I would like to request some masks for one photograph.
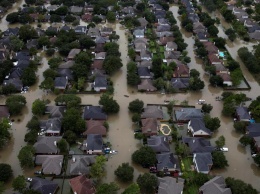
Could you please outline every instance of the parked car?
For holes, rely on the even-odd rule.
[[[139,133],[143,132],[142,131],[141,129],[135,129],[134,132],[134,134]]]
[[[151,174],[152,173],[157,173],[157,168],[154,166],[149,168]]]
[[[35,171],[34,174],[37,175],[41,175],[42,173],[42,171]]]
[[[26,179],[27,182],[31,182],[32,180],[33,179],[29,177],[27,178]]]
[[[227,147],[224,147],[220,148],[216,148],[217,151],[228,152],[228,148]]]

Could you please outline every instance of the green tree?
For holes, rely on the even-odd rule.
[[[152,166],[156,163],[156,153],[152,150],[153,149],[147,146],[145,146],[141,147],[138,151],[137,149],[132,155],[132,158],[133,162],[134,162],[143,166],[143,167],[147,167]]]
[[[233,126],[237,132],[244,133],[246,129],[247,123],[243,121],[237,121],[239,122],[235,122]]]
[[[109,74],[111,75],[112,74],[121,68],[123,65],[121,61],[120,57],[116,56],[107,56],[104,61],[103,66],[104,70]]]
[[[208,27],[208,33],[211,35],[209,36],[216,37],[217,36],[219,32],[218,28],[214,25],[212,25]]]
[[[136,56],[136,52],[135,51],[133,48],[129,48],[128,51],[128,56],[133,60],[134,60]]]
[[[64,95],[60,95],[55,99],[55,103],[58,105],[66,105],[68,109],[69,108],[73,108],[71,107],[78,108],[81,103],[81,98],[73,94],[62,94]]]
[[[71,109],[67,109],[62,120],[62,125],[65,131],[69,130],[77,134],[81,134],[85,129],[85,123],[84,119],[82,119],[80,110],[75,108],[69,108]]]
[[[204,118],[205,126],[211,130],[213,132],[217,130],[221,125],[220,126],[220,121],[218,117],[211,118],[209,115],[205,115]]]
[[[6,101],[6,103],[5,103],[8,108],[11,115],[16,115],[21,113],[22,109],[26,104],[27,102],[26,103],[26,98],[24,96],[20,95],[16,95],[12,96],[9,96]]]
[[[39,48],[42,48],[44,46],[50,46],[51,43],[48,37],[46,36],[40,36],[38,39],[38,44]]]
[[[224,168],[228,166],[228,161],[227,161],[225,156],[223,152],[219,151],[216,151],[212,152],[213,168]]]
[[[95,46],[97,44],[88,36],[81,36],[79,40],[80,45],[82,49],[90,49],[90,48]]]
[[[22,147],[20,151],[19,150],[18,158],[20,162],[21,167],[30,168],[32,168],[34,165],[34,159],[33,159],[35,152],[35,148],[33,146],[29,145]]]
[[[60,153],[65,154],[68,152],[68,144],[66,140],[62,138],[62,139],[57,142],[57,146],[59,149]]]
[[[133,112],[134,113],[141,113],[143,109],[144,105],[144,102],[141,100],[138,99],[134,100],[130,102],[128,107],[129,111]]]
[[[19,38],[23,40],[24,41],[26,41],[37,37],[37,33],[35,29],[30,25],[22,25],[19,30]]]
[[[134,183],[133,183],[127,187],[122,194],[140,194],[141,192],[140,193],[140,188],[138,184]]]
[[[107,42],[109,43],[105,43],[104,48],[104,49],[106,52],[107,56],[114,56],[118,57],[122,54],[119,52],[119,45],[117,43],[113,42]]]
[[[128,182],[133,180],[134,175],[133,172],[134,174],[134,169],[133,167],[128,164],[130,163],[122,163],[122,165],[119,165],[117,169],[116,169],[114,173],[117,177],[117,178],[123,182]]]
[[[35,115],[40,116],[44,114],[45,112],[46,107],[45,106],[45,101],[43,100],[37,99],[33,102],[32,107],[32,113]]]
[[[91,166],[90,171],[90,176],[93,178],[101,179],[105,174],[104,167],[106,161],[106,157],[102,155],[96,157],[96,162]]]
[[[221,48],[225,49],[223,48],[225,48],[226,40],[225,39],[221,37],[216,37],[218,38],[214,38],[214,40],[216,47]]]
[[[25,134],[24,141],[28,143],[29,144],[33,145],[34,144],[37,142],[38,134],[39,130],[38,130],[33,129],[29,131]]]
[[[215,76],[211,76],[209,80],[210,84],[213,86],[223,86],[223,78],[222,77],[218,75],[213,75]]]
[[[195,69],[191,69],[190,72],[190,76],[193,77],[199,77],[200,75],[200,73]]]
[[[136,5],[136,9],[141,12],[143,12],[145,9],[145,3],[139,3]]]
[[[137,123],[141,121],[141,115],[138,113],[134,113],[132,117],[132,122]]]
[[[184,157],[186,157],[190,154],[190,150],[188,146],[184,143],[179,143],[177,144],[176,145],[176,152],[179,156],[180,155]]]
[[[48,61],[48,65],[49,65],[51,69],[55,69],[58,68],[59,65],[62,61],[61,57],[53,57]]]
[[[239,140],[240,143],[244,146],[251,145],[253,143],[253,139],[249,136],[247,135],[243,135]]]
[[[12,50],[16,52],[22,50],[22,49],[24,45],[23,41],[19,39],[19,38],[15,36],[11,36],[10,39],[10,46]]]
[[[46,78],[44,81],[43,80],[39,86],[40,89],[47,90],[52,90],[50,91],[54,90],[54,80],[50,77]]]
[[[109,114],[110,113],[118,113],[120,109],[120,108],[116,100],[114,100],[112,96],[111,98],[108,94],[104,93],[105,94],[102,94],[101,98],[100,96],[99,104],[103,106],[102,108],[104,111],[105,112]]]
[[[223,135],[219,137],[215,142],[217,147],[220,148],[224,147],[225,143],[225,138]]]
[[[2,182],[0,182],[0,194],[3,194],[5,190],[4,183]]]
[[[119,187],[116,183],[112,182],[110,183],[104,183],[99,186],[96,191],[96,194],[117,194],[117,192],[119,189]]]
[[[19,16],[18,12],[14,12],[9,14],[8,14],[6,18],[6,21],[10,23],[17,23],[18,21]]]
[[[67,15],[68,11],[68,7],[66,6],[60,6],[59,8],[55,10],[55,12],[57,15],[61,15],[62,16]]]
[[[35,84],[37,79],[35,71],[32,68],[28,67],[26,69],[25,68],[21,77],[21,79],[23,83],[23,85],[27,86],[31,86]]]
[[[35,4],[36,2],[36,0],[25,0],[25,3],[29,5]]]
[[[200,187],[205,183],[208,181],[209,181],[209,176],[207,174],[199,173],[195,173],[194,176],[194,183],[199,187]]]
[[[251,184],[248,184],[242,181],[243,180],[236,179],[229,177],[225,179],[225,181],[227,185],[227,187],[231,189],[232,194],[258,194],[258,191],[257,190],[253,188]]]
[[[17,192],[23,193],[26,188],[26,180],[24,176],[22,175],[20,175],[14,179],[12,183],[12,188],[13,186],[14,191],[19,191]]]
[[[231,28],[230,28],[226,30],[225,33],[228,37],[230,41],[231,39],[232,43],[237,37],[235,30],[234,30]]]
[[[67,130],[67,132],[66,130],[63,136],[63,138],[70,144],[68,145],[72,145],[76,143],[77,137],[77,136],[73,131]]]
[[[58,74],[56,70],[48,68],[49,69],[46,69],[43,73],[43,75],[45,79],[50,78],[54,79]]]
[[[238,68],[236,69],[235,70],[231,72],[230,76],[231,76],[232,85],[235,86],[239,86],[241,82],[243,79],[243,74],[241,70],[241,69]]]
[[[137,179],[137,183],[139,186],[142,193],[147,194],[155,193],[155,190],[158,184],[158,180],[157,177],[152,174],[148,173],[144,173],[143,175],[139,175]]]
[[[210,113],[213,108],[214,107],[210,104],[203,104],[201,109],[203,109],[201,110],[205,113]]]
[[[40,123],[39,119],[35,116],[33,116],[30,121],[29,120],[26,126],[28,129],[33,130],[34,129],[35,130],[39,130],[40,128]]]
[[[204,82],[198,77],[191,77],[189,83],[189,88],[194,91],[200,90],[204,88],[205,86]]]
[[[1,163],[0,164],[0,182],[7,182],[13,175],[13,171],[10,165],[9,164]]]
[[[7,143],[9,141],[11,137],[11,135],[9,131],[11,127],[9,123],[9,120],[5,118],[3,118],[0,123],[0,148],[3,148]]]
[[[2,88],[2,93],[3,95],[7,95],[18,92],[18,91],[21,92],[18,90],[17,89],[13,84],[9,84],[7,85],[3,85]]]
[[[166,85],[165,80],[164,82],[163,78],[160,77],[158,78],[153,81],[153,85],[159,90],[163,89]]]
[[[116,16],[115,12],[109,11],[108,12],[106,16],[107,21],[111,23],[115,22],[116,18]]]

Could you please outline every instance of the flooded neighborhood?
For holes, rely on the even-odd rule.
[[[260,151],[259,141],[260,133],[258,105],[259,84],[256,80],[260,72],[252,72],[240,56],[241,48],[245,47],[257,58],[256,52],[260,50],[258,39],[252,38],[249,26],[245,36],[236,33],[236,39],[231,40],[226,31],[233,28],[233,23],[225,19],[223,9],[213,0],[215,11],[209,10],[205,1],[188,0],[172,1],[161,0],[135,1],[71,1],[59,0],[39,1],[19,0],[6,9],[0,22],[1,32],[1,65],[10,60],[12,65],[8,72],[3,73],[0,102],[1,130],[4,130],[4,120],[9,121],[11,137],[1,141],[0,164],[8,164],[11,168],[10,177],[0,179],[0,193],[65,193],[109,194],[114,193],[135,194],[144,193],[188,193],[213,193],[218,186],[222,193],[259,193],[260,163]],[[223,2],[223,6],[235,17],[239,9],[247,10],[239,13],[247,13],[252,10],[247,19],[255,18],[260,2],[255,0],[248,4],[241,2],[237,4]],[[26,103],[17,114],[12,114],[12,107],[7,100],[13,96],[24,96]],[[35,37],[28,37],[18,31],[25,26],[31,26],[37,33]],[[35,84],[26,85],[30,76],[26,78],[25,73],[27,68],[35,69]],[[14,49],[13,39],[23,42],[22,48]],[[25,147],[33,156],[22,156],[21,151]],[[15,22],[10,22],[10,14],[19,12]],[[259,22],[252,21],[252,25],[256,25],[256,33],[260,32]],[[35,19],[25,22],[20,21],[23,16]],[[27,43],[37,39],[37,43],[30,48]],[[36,102],[44,105],[43,109],[36,109]],[[36,187],[37,184],[47,184],[46,189]],[[76,19],[69,22],[65,19],[68,15]],[[232,70],[231,62],[237,62],[238,66]],[[220,37],[224,39],[224,46],[218,43]],[[12,91],[4,93],[9,84]],[[9,116],[1,116],[7,109]],[[239,68],[239,77],[234,73]],[[0,169],[0,175],[7,169]],[[211,25],[207,26],[206,17]],[[39,58],[39,64],[33,66]],[[215,34],[210,26],[214,26]],[[242,142],[243,137],[248,143]],[[45,18],[40,21],[40,15]],[[28,65],[23,65],[27,59]],[[241,185],[240,191],[236,186]],[[19,187],[17,182],[24,186]],[[243,110],[243,115],[238,112]]]

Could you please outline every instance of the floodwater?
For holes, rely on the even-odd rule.
[[[120,46],[121,56],[123,66],[120,71],[113,75],[112,79],[115,91],[114,98],[120,104],[120,111],[118,114],[109,116],[108,122],[110,126],[108,136],[106,140],[112,144],[113,149],[119,152],[115,155],[111,155],[106,165],[106,175],[102,181],[107,182],[116,181],[124,189],[127,185],[117,181],[114,174],[114,170],[123,162],[127,162],[131,163],[131,154],[141,146],[140,141],[134,138],[133,129],[136,128],[131,121],[131,115],[128,110],[128,103],[136,99],[142,100],[147,104],[164,104],[164,100],[176,100],[178,104],[185,100],[191,105],[199,107],[196,103],[198,99],[204,99],[214,107],[211,113],[212,117],[219,117],[221,120],[221,126],[218,132],[211,141],[223,134],[226,139],[226,145],[230,150],[225,154],[229,162],[229,167],[221,171],[212,171],[212,174],[219,174],[225,177],[229,176],[241,179],[246,182],[251,184],[260,191],[260,187],[257,181],[260,175],[260,171],[255,165],[248,150],[240,146],[238,141],[240,136],[234,131],[232,119],[221,116],[222,102],[215,101],[215,97],[220,95],[224,91],[220,88],[216,88],[209,85],[208,76],[204,74],[203,66],[201,60],[195,57],[193,50],[194,40],[191,34],[186,32],[181,28],[184,40],[188,45],[187,49],[188,55],[192,59],[188,67],[197,69],[200,73],[201,78],[205,83],[205,88],[201,91],[170,95],[153,94],[137,93],[136,89],[127,86],[126,77],[127,72],[126,65],[128,61],[127,52],[127,39],[124,28],[118,24],[103,24],[113,27],[121,38],[117,41]],[[53,104],[54,95],[47,95],[37,87],[43,80],[42,72],[48,68],[47,60],[42,53],[42,64],[39,68],[37,73],[38,77],[38,83],[31,87],[28,93],[23,94],[27,100],[27,105],[22,115],[16,117],[12,127],[13,138],[6,148],[0,152],[0,162],[9,163],[12,167],[15,176],[22,174],[29,177],[33,172],[29,170],[21,170],[17,156],[21,147],[25,145],[24,138],[26,131],[25,125],[32,117],[31,109],[33,101],[38,98],[41,99],[50,99]],[[259,90],[259,86],[245,68],[243,64],[239,61],[243,70],[244,75],[248,81],[252,88],[250,92],[245,92],[250,98],[255,98]],[[237,50],[244,44],[238,40],[233,43],[228,43],[227,48],[233,58],[237,60]],[[80,95],[83,104],[87,104],[98,105],[99,95]],[[179,17],[178,12],[178,7],[172,5],[171,9],[178,23],[176,24],[180,27],[180,22],[177,18]],[[145,172],[141,167],[134,165],[135,171],[135,180],[140,173]],[[2,32],[8,27],[4,17],[0,23]],[[14,11],[23,4],[21,0],[9,12]],[[0,103],[4,105],[5,99],[1,96]],[[253,43],[248,43],[248,46],[252,47]],[[10,188],[7,193],[12,193]],[[127,95],[130,97],[123,97]]]

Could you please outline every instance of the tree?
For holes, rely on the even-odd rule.
[[[225,143],[225,138],[223,135],[219,137],[215,142],[217,147],[220,148],[224,147]]]
[[[10,165],[9,164],[1,163],[0,164],[0,182],[7,182],[13,175],[13,171]]]
[[[108,12],[106,16],[106,20],[107,18],[108,22],[112,23],[115,22],[116,18],[116,16],[115,12],[109,11]]]
[[[30,25],[22,25],[19,30],[19,38],[23,40],[24,41],[26,41],[34,38],[37,37],[37,33],[35,29]]]
[[[258,194],[258,191],[257,190],[253,188],[251,184],[248,184],[242,181],[243,180],[236,179],[229,177],[225,179],[225,181],[227,185],[227,187],[231,189],[232,194]]]
[[[209,176],[207,174],[201,173],[196,173],[195,172],[194,176],[193,180],[194,178],[194,183],[199,187],[200,187],[205,183],[208,181],[209,181]]]
[[[63,61],[62,60],[60,57],[55,57],[51,58],[48,62],[48,66],[49,65],[51,69],[55,69],[58,68],[59,64]]]
[[[136,5],[136,9],[141,12],[143,12],[145,9],[145,3],[139,3]]]
[[[215,76],[211,76],[209,80],[210,84],[213,86],[222,86],[223,84],[223,78],[222,77],[218,75],[213,75]]]
[[[201,109],[203,109],[201,110],[205,113],[210,113],[213,108],[214,107],[210,104],[203,104]]]
[[[117,43],[113,42],[107,42],[109,43],[105,43],[104,48],[104,49],[106,52],[107,56],[117,56],[117,57],[121,55],[121,53],[119,51],[119,45]]]
[[[50,91],[54,90],[54,81],[51,77],[47,77],[49,78],[44,79],[44,82],[43,80],[39,86],[40,89],[47,90],[52,90]]]
[[[26,126],[28,129],[33,130],[34,129],[35,130],[39,130],[40,128],[40,123],[39,119],[35,116],[33,116],[30,121],[29,120]]]
[[[108,94],[105,93],[100,97],[99,104],[103,106],[102,108],[104,111],[105,112],[109,114],[110,113],[118,113],[120,109],[120,108],[116,100],[114,100],[112,96],[111,98]]]
[[[55,51],[55,49],[51,48],[50,48],[45,51],[45,52],[48,57],[50,57],[54,55]]]
[[[158,78],[153,81],[153,85],[159,90],[163,89],[164,88],[166,84],[162,77],[160,77]]]
[[[111,75],[112,74],[121,68],[123,65],[121,61],[120,57],[116,56],[107,56],[104,61],[103,66],[104,70],[109,74]]]
[[[141,113],[143,109],[144,105],[144,102],[142,100],[136,99],[137,100],[132,100],[134,101],[130,102],[128,107],[129,111],[133,112],[134,113]]]
[[[23,70],[23,75],[22,73],[21,79],[23,83],[23,85],[27,86],[31,86],[35,84],[37,79],[35,71],[32,68],[28,67]]]
[[[225,48],[226,40],[225,39],[221,37],[216,37],[218,38],[214,38],[214,40],[216,47],[221,48]]]
[[[237,36],[235,30],[234,30],[231,28],[230,28],[226,30],[225,33],[232,42],[237,38]]]
[[[44,46],[48,46],[46,47],[50,46],[51,43],[49,38],[46,36],[40,36],[38,39],[38,47],[41,48]]]
[[[64,95],[60,95],[55,99],[55,103],[58,105],[66,105],[68,109],[69,108],[74,107],[74,108],[78,108],[81,103],[81,98],[73,94],[62,94]]]
[[[138,113],[134,113],[132,117],[132,122],[137,123],[141,121],[141,115]]]
[[[81,38],[80,36],[79,42],[82,49],[90,49],[90,48],[95,46],[97,44],[88,36],[82,36]]]
[[[35,115],[40,116],[44,114],[45,112],[46,107],[45,106],[45,101],[43,100],[37,99],[33,102],[32,107],[32,113]]]
[[[190,76],[193,77],[199,77],[200,75],[200,73],[195,69],[191,69],[190,72]]]
[[[231,75],[232,85],[235,86],[239,86],[241,82],[243,79],[243,74],[241,70],[241,69],[238,68],[236,69],[235,70],[231,72],[230,77]]]
[[[14,23],[18,22],[19,15],[18,12],[14,12],[9,14],[8,14],[6,18],[6,21],[10,23]]]
[[[25,0],[25,3],[29,5],[35,4],[36,2],[36,0]]]
[[[119,189],[119,187],[116,183],[112,182],[110,183],[104,183],[99,186],[96,191],[96,194],[117,194],[117,192]]]
[[[27,102],[26,103],[26,98],[24,96],[20,95],[16,95],[12,96],[9,96],[6,101],[6,103],[5,103],[8,108],[11,115],[17,115],[21,113],[22,109],[26,104]]]
[[[3,118],[0,123],[0,148],[3,148],[7,143],[10,140],[11,136],[11,135],[9,131],[11,127],[10,123],[9,125],[9,120],[5,118]]]
[[[65,131],[69,130],[77,134],[81,134],[85,129],[85,122],[81,115],[81,113],[79,109],[73,108],[69,108],[71,109],[67,109],[62,120],[62,125]]]
[[[83,64],[85,65],[81,64],[75,63],[77,64],[74,64],[72,68],[73,74],[76,80],[79,80],[80,78],[84,78],[86,77],[87,79],[89,72],[89,71],[85,64]]]
[[[0,194],[3,194],[5,190],[4,183],[2,182],[0,182]]]
[[[213,168],[224,168],[228,166],[228,161],[227,161],[225,156],[223,152],[219,151],[216,151],[212,152]]]
[[[221,125],[220,126],[220,121],[218,117],[211,118],[209,115],[205,115],[204,118],[205,126],[213,132],[217,130]]]
[[[54,79],[58,74],[57,71],[49,68],[47,69],[43,72],[43,75],[45,79],[50,78]]]
[[[24,45],[23,41],[19,39],[19,38],[15,36],[11,36],[10,39],[10,46],[12,50],[16,52],[22,50],[22,49]]]
[[[139,186],[142,193],[147,194],[155,193],[155,190],[158,184],[158,180],[157,177],[152,174],[148,173],[144,173],[143,175],[139,175],[137,179],[137,183]]]
[[[244,133],[246,129],[247,123],[243,121],[237,121],[239,122],[235,122],[233,126],[237,132]]]
[[[30,168],[32,168],[34,165],[34,160],[35,148],[33,146],[29,145],[23,147],[22,148],[19,152],[18,157],[18,158],[20,162],[21,167]]]
[[[177,144],[176,145],[176,152],[179,156],[180,155],[184,157],[186,157],[190,154],[190,150],[188,146],[184,143],[179,143]]]
[[[68,11],[68,7],[66,6],[60,6],[59,8],[55,10],[55,13],[58,15],[64,16],[67,15]]]
[[[134,162],[143,166],[144,167],[148,167],[153,166],[156,162],[156,154],[153,150],[153,149],[147,146],[145,146],[141,147],[138,151],[137,149],[132,155],[132,159],[133,161]]]
[[[63,137],[69,144],[70,145],[74,144],[75,142],[76,144],[77,136],[73,131],[67,130],[67,132],[66,130],[63,136]]]
[[[50,22],[53,23],[61,22],[62,19],[60,18],[62,17],[56,14],[52,14],[50,18]]]
[[[71,15],[67,14],[64,19],[64,21],[69,23],[75,21],[76,21],[76,17],[75,17]]]
[[[106,161],[106,157],[102,155],[96,157],[96,162],[91,166],[90,171],[90,175],[92,178],[96,178],[99,179],[103,177],[105,173],[104,168],[105,163]]]
[[[217,36],[219,32],[218,28],[214,25],[212,25],[208,27],[208,33],[211,35],[209,36],[216,37]]]
[[[114,173],[117,177],[119,179],[123,182],[128,182],[133,180],[134,174],[133,176],[134,170],[134,168],[133,167],[128,164],[130,163],[122,163],[122,165],[119,165],[117,169],[116,169]]]
[[[198,77],[191,77],[189,83],[189,88],[194,91],[200,90],[204,88],[205,86],[204,82]]]
[[[247,135],[243,135],[239,140],[240,143],[244,146],[251,145],[253,143],[253,139],[249,136]]]
[[[140,194],[141,192],[140,193],[140,188],[138,184],[134,183],[133,183],[127,187],[122,194]]]
[[[60,152],[60,153],[64,154],[68,152],[68,144],[66,140],[62,138],[62,139],[57,142],[57,146]]]
[[[162,67],[162,59],[160,57],[154,56],[152,60],[152,70],[154,74],[154,78],[156,79],[163,76]]]
[[[22,175],[20,175],[14,179],[12,183],[12,188],[13,186],[14,191],[19,191],[17,192],[23,193],[23,192],[26,188],[26,180],[24,176]]]
[[[29,131],[25,134],[24,141],[32,145],[36,143],[37,142],[38,134],[39,131],[34,129],[33,129]]]

